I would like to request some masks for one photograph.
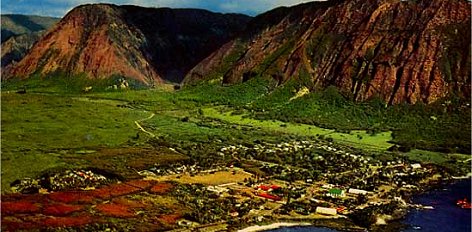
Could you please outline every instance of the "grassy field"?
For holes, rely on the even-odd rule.
[[[82,78],[69,82],[65,79],[50,78],[44,81],[35,77],[30,80],[2,83],[1,104],[2,192],[9,191],[9,184],[17,179],[36,176],[47,170],[64,168],[97,167],[112,170],[132,176],[136,169],[143,169],[159,160],[169,162],[185,160],[186,156],[166,151],[155,151],[155,144],[165,143],[183,147],[195,144],[217,143],[226,145],[263,140],[278,141],[305,138],[324,139],[372,152],[384,152],[395,143],[412,148],[411,152],[406,153],[410,159],[424,162],[447,163],[451,160],[466,160],[471,154],[462,155],[458,154],[470,147],[470,109],[448,111],[442,106],[396,106],[387,108],[379,101],[360,103],[349,102],[331,88],[322,93],[308,93],[295,99],[299,85],[288,83],[278,88],[269,80],[256,78],[242,84],[229,87],[210,82],[174,92],[170,85],[153,89],[103,91],[103,87],[109,82],[99,83],[100,87],[90,93],[82,93],[81,88],[94,83]],[[16,94],[15,90],[26,87],[27,94]],[[156,137],[139,130],[136,122]],[[125,154],[118,152],[110,153],[110,149],[117,151],[131,151]],[[427,147],[442,152],[424,151]]]
[[[311,125],[303,124],[285,123],[281,121],[273,120],[258,120],[243,116],[244,115],[232,115],[231,112],[221,112],[216,108],[206,108],[203,110],[205,117],[220,119],[229,123],[243,125],[250,125],[257,128],[262,128],[266,131],[272,131],[281,133],[294,134],[300,136],[322,136],[326,138],[333,138],[335,142],[340,142],[362,149],[385,150],[393,145],[388,141],[392,141],[391,132],[384,132],[373,135],[369,134],[365,131],[352,131],[349,133],[339,133],[334,130],[326,129]]]
[[[148,113],[127,108],[122,108],[108,104],[100,104],[79,100],[65,96],[30,94],[1,93],[2,104],[1,125],[2,173],[2,190],[8,189],[9,184],[16,179],[37,175],[43,171],[53,168],[79,165],[67,161],[63,159],[64,154],[89,148],[104,147],[118,147],[128,142],[138,131],[133,121],[146,117]]]
[[[119,107],[112,104],[82,101],[71,97],[63,96],[32,94],[21,95],[17,94],[2,94],[2,149],[20,151],[25,149],[34,150],[68,149],[101,146],[117,146],[126,142],[138,132],[133,121],[149,116],[147,112]]]
[[[156,152],[148,149],[150,136],[140,131],[134,122],[148,118],[151,113],[155,113],[155,117],[140,123],[148,130],[167,141],[198,143],[216,139],[230,140],[235,139],[244,140],[254,135],[271,137],[264,132],[248,134],[243,131],[223,125],[206,124],[192,114],[197,110],[192,110],[174,103],[166,97],[169,93],[163,90],[114,92],[84,95],[80,94],[57,94],[29,93],[25,94],[7,93],[2,93],[2,112],[1,116],[2,128],[2,192],[9,192],[9,184],[18,179],[36,176],[51,169],[92,167],[106,169],[129,176],[134,174],[127,172],[126,168],[141,170],[158,162],[177,161],[185,158],[163,151]],[[136,147],[139,151],[129,150]],[[116,153],[109,151],[115,149]]]

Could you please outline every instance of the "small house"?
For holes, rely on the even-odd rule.
[[[342,197],[346,196],[345,195],[344,191],[340,189],[336,188],[331,188],[333,189],[330,189],[327,195],[328,196],[335,198]]]
[[[182,219],[178,221],[177,224],[182,227],[189,227],[193,225],[194,223],[190,221],[183,219]]]
[[[232,212],[230,214],[231,217],[238,217],[239,215],[240,214],[236,211]]]
[[[334,187],[334,185],[330,184],[326,184],[321,187],[325,189],[330,189]]]
[[[264,191],[270,191],[279,189],[282,187],[275,185],[260,185],[256,188]]]
[[[332,208],[318,207],[316,209],[316,213],[318,214],[322,214],[326,215],[335,216],[337,215],[337,209]]]
[[[206,190],[219,194],[221,194],[225,192],[229,192],[230,191],[226,188],[221,187],[217,186],[210,186],[206,188],[208,189]]]
[[[272,200],[277,201],[281,200],[281,197],[265,193],[260,193],[258,194],[257,195],[257,196],[268,199]]]
[[[368,193],[367,191],[363,190],[356,189],[350,188],[348,191],[348,193],[356,195],[367,195]]]

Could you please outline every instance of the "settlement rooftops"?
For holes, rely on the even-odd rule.
[[[336,188],[331,188],[333,189],[330,189],[327,195],[333,197],[343,197],[344,195],[344,191],[340,189]]]
[[[422,167],[421,164],[415,163],[417,164],[411,164],[411,167],[414,169],[418,169]]]
[[[256,188],[266,191],[276,190],[281,188],[280,186],[274,185],[261,185]]]
[[[358,195],[367,195],[368,193],[367,191],[363,190],[356,189],[350,188],[348,191],[348,193]]]
[[[337,210],[333,208],[317,207],[316,209],[316,213],[321,214],[327,215],[331,215],[333,216],[337,215]]]

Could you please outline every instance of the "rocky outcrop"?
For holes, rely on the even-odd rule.
[[[59,18],[28,15],[10,14],[1,15],[1,41],[2,43],[14,36],[30,34],[40,32],[48,29],[52,27],[56,23],[60,20]]]
[[[34,44],[41,36],[43,32],[35,32],[31,33],[13,36],[1,44],[1,66],[2,68],[13,63],[17,62],[23,58],[27,54],[29,50]]]
[[[231,39],[240,31],[244,29],[245,24],[250,18],[242,15],[222,14],[213,13],[203,10],[175,10],[164,8],[145,8],[133,6],[119,6],[106,4],[81,5],[70,12],[54,27],[45,34],[33,47],[27,56],[15,65],[5,68],[3,78],[19,77],[24,79],[32,74],[46,75],[53,72],[60,72],[71,75],[84,73],[91,78],[105,78],[116,75],[137,80],[149,86],[167,81],[179,82],[190,69],[217,48]]]
[[[256,17],[249,25],[245,35],[233,41],[237,46],[225,46],[198,65],[187,75],[185,83],[191,83],[196,79],[207,76],[216,69],[222,71],[223,83],[239,83],[256,76],[265,76],[275,78],[282,84],[294,78],[312,91],[332,85],[337,86],[343,94],[355,100],[360,101],[375,97],[380,97],[390,104],[403,102],[412,103],[420,102],[429,103],[446,96],[453,95],[466,98],[470,97],[471,78],[470,37],[471,3],[464,0],[353,0],[335,1],[315,2],[300,5],[290,8],[280,8]],[[221,69],[221,60],[225,60],[229,56],[235,56],[230,64],[225,63],[225,68]]]
[[[22,59],[28,52],[34,44],[34,43],[40,39],[44,32],[60,20],[59,18],[25,15],[10,14],[12,15],[1,15],[1,68],[5,67]]]

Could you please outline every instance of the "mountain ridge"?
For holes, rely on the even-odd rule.
[[[61,19],[55,17],[32,15],[10,14],[1,14],[1,42],[4,42],[13,36],[39,32],[45,30],[51,27]]]
[[[16,77],[25,78],[34,74],[47,75],[58,71],[67,75],[85,74],[92,78],[107,78],[114,75],[134,79],[149,86],[167,82],[190,84],[209,79],[218,79],[222,85],[240,83],[258,76],[274,79],[281,85],[292,79],[298,82],[297,91],[305,88],[312,92],[335,86],[347,98],[358,101],[379,97],[389,104],[410,103],[429,103],[452,96],[464,99],[470,97],[470,2],[463,0],[417,0],[413,1],[397,0],[333,0],[322,2],[311,2],[289,7],[280,7],[252,18],[239,14],[224,14],[194,9],[148,8],[130,5],[87,4],[76,7],[42,38],[21,61],[2,70],[3,79]]]
[[[7,68],[3,73],[7,78],[18,77],[24,78],[36,73],[44,75],[58,71],[71,75],[84,73],[93,78],[105,78],[116,75],[135,79],[150,86],[167,81],[179,82],[187,71],[202,59],[241,30],[250,17],[241,15],[225,15],[204,10],[175,10],[167,8],[147,8],[127,5],[121,6],[110,4],[87,4],[76,7],[63,18],[55,27],[51,29],[40,39],[26,56],[17,64]]]
[[[2,45],[1,58],[1,68],[5,67],[20,60],[25,56],[36,41],[40,39],[44,32],[60,20],[59,18],[43,16],[31,15],[7,14],[1,14],[1,41]]]
[[[212,55],[219,54],[222,59],[233,54],[241,54],[221,73],[223,85],[243,82],[256,76],[266,76],[276,79],[280,85],[293,78],[300,78],[300,88],[306,85],[312,92],[334,84],[343,94],[356,101],[361,101],[375,97],[380,97],[390,104],[423,102],[429,103],[452,94],[464,98],[470,98],[470,2],[459,0],[435,1],[354,0],[346,1],[311,2],[288,8],[282,8],[271,11],[257,17],[249,23],[245,35],[234,40]],[[185,84],[193,83],[206,76],[213,70],[218,69],[222,63],[214,58],[207,58],[190,72],[184,81]]]

